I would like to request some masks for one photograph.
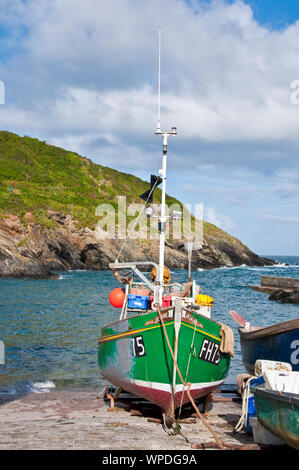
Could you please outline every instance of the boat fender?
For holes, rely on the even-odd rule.
[[[209,306],[211,307],[213,305],[214,299],[211,297],[207,295],[203,294],[200,294],[196,296],[196,304],[199,305],[205,306]]]
[[[116,308],[121,308],[123,305],[125,298],[125,294],[122,288],[116,288],[111,291],[109,296],[109,300],[112,306],[113,306]]]

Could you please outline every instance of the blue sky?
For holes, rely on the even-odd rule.
[[[251,7],[255,18],[259,23],[273,29],[279,30],[291,24],[299,18],[299,0],[244,0],[244,2]],[[212,3],[212,0],[203,0],[202,2],[196,2],[208,5]],[[227,3],[233,4],[235,0],[227,0]],[[189,2],[191,5],[195,3]]]
[[[281,0],[246,0],[246,2],[252,9],[255,17],[259,23],[267,26],[273,29],[278,29],[285,28],[286,26],[291,24],[299,18],[299,4],[298,0],[289,0],[285,1]]]
[[[189,204],[204,203],[206,219],[239,238],[258,254],[299,254],[299,132],[299,103],[291,97],[297,92],[290,87],[299,76],[299,1],[257,0],[137,0],[116,0],[109,2],[102,0],[51,0],[0,0],[0,79],[5,83],[6,103],[0,106],[0,128],[35,137],[78,152],[102,164],[147,178],[160,167],[161,141],[153,135],[157,113],[157,26],[162,25],[161,121],[164,128],[177,125],[179,136],[169,141],[168,192]]]

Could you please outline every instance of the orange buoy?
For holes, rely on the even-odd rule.
[[[111,291],[109,296],[109,300],[112,306],[113,306],[116,308],[121,308],[123,305],[125,297],[125,295],[124,291],[120,288],[115,288],[115,289]]]

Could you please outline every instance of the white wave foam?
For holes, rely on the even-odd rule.
[[[218,268],[214,268],[212,269],[219,270],[229,270],[238,269],[247,268],[249,267],[245,264],[243,264],[239,266],[223,266]]]
[[[84,269],[69,269],[66,271],[71,272],[84,272],[88,270]]]
[[[30,390],[31,392],[36,393],[44,393],[49,392],[53,389],[55,388],[55,384],[51,381],[48,381],[44,382],[38,382],[31,385]]]
[[[278,262],[276,264],[272,265],[266,265],[262,268],[272,269],[275,268],[299,268],[299,264],[291,265],[286,263]]]
[[[284,263],[278,263],[272,266],[270,266],[268,267],[275,268],[299,268],[299,265],[291,265]]]
[[[238,266],[228,267],[230,266],[224,266],[216,268],[207,269],[197,268],[197,271],[201,271],[220,270],[226,270],[243,269],[255,271],[268,271],[272,270],[276,268],[295,268],[299,269],[299,265],[289,265],[285,263],[283,263],[277,262],[279,263],[273,265],[259,266],[249,266],[245,264]]]

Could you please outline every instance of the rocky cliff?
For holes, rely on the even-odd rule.
[[[60,220],[59,225],[56,229],[46,229],[35,223],[31,214],[26,212],[27,224],[23,224],[18,216],[10,215],[0,221],[0,276],[48,278],[53,276],[52,271],[71,269],[107,269],[109,263],[114,261],[122,244],[122,240],[112,239],[97,240],[95,232],[88,228],[78,230],[69,215],[65,217],[57,213],[50,212],[48,216]],[[205,237],[202,249],[193,251],[192,264],[194,268],[211,268],[223,266],[235,266],[244,264],[260,266],[273,263],[271,261],[257,256],[238,240],[228,236],[224,231],[222,237],[219,237],[219,231],[215,229],[215,233]],[[141,261],[152,260],[158,263],[158,241],[136,240],[128,240],[121,254],[120,261],[130,261],[137,260]],[[187,268],[188,264],[187,254],[183,244],[177,241],[168,241],[166,245],[165,259],[168,268]]]
[[[28,137],[22,137],[6,132],[0,132],[0,172],[1,176],[0,193],[0,276],[17,277],[50,278],[54,276],[53,271],[71,269],[107,269],[109,263],[114,261],[124,240],[105,238],[99,240],[95,231],[96,222],[95,209],[100,203],[109,202],[112,207],[116,206],[116,195],[125,194],[129,203],[138,201],[138,196],[148,189],[148,184],[136,177],[105,167],[95,164],[86,158]],[[258,256],[238,240],[211,224],[204,222],[204,243],[202,249],[193,252],[192,262],[193,268],[211,268],[223,266],[252,265],[260,266],[274,263]],[[158,261],[158,242],[154,240],[129,240],[121,254],[120,261],[147,260]],[[186,251],[182,242],[174,240],[167,240],[165,259],[168,268],[186,268],[188,263]],[[168,196],[166,203],[182,205],[179,201]],[[161,191],[157,189],[154,201],[158,203]]]

